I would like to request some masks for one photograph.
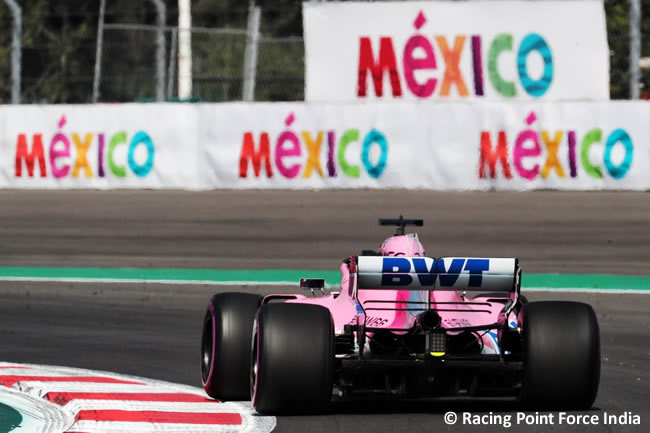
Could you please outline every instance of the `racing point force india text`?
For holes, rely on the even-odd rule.
[[[610,414],[606,412],[590,414],[575,414],[563,412],[541,414],[537,412],[529,414],[522,412],[517,412],[514,416],[510,414],[495,414],[492,412],[485,414],[474,414],[469,412],[465,412],[459,417],[462,421],[462,425],[500,425],[506,428],[512,427],[513,422],[517,425],[630,425],[641,425],[640,416],[627,411],[620,414]],[[453,419],[446,416],[445,421],[449,424]]]

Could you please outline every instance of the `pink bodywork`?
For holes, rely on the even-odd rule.
[[[428,295],[434,308],[436,302],[460,302],[437,307],[447,311],[437,311],[442,320],[441,326],[452,333],[454,328],[488,326],[497,322],[504,307],[503,302],[490,301],[490,296],[477,296],[472,299],[466,298],[455,291],[443,290],[428,291],[410,290],[358,290],[355,279],[350,277],[351,273],[350,265],[345,262],[340,265],[341,281],[339,293],[316,297],[307,297],[303,295],[269,295],[264,299],[275,297],[292,298],[285,302],[321,305],[329,309],[333,319],[336,334],[342,334],[346,324],[356,325],[360,319],[363,324],[363,311],[357,307],[359,302],[365,311],[366,328],[371,335],[373,329],[389,328],[392,332],[401,333],[413,327],[417,316],[423,311],[411,311],[379,310],[374,308],[409,308],[408,301],[426,302]],[[390,237],[382,243],[380,251],[384,255],[409,256],[425,256],[424,249],[417,239],[406,235]],[[485,333],[482,337],[484,345],[483,353],[499,353],[496,332],[492,331]],[[516,319],[508,318],[509,325],[516,328]]]

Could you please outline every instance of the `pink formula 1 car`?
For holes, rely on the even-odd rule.
[[[341,266],[342,280],[340,291],[324,295],[324,279],[301,279],[300,287],[311,291],[312,295],[275,294],[264,297],[243,293],[219,293],[211,299],[205,316],[202,341],[202,380],[204,388],[211,397],[223,400],[241,400],[251,398],[255,410],[264,413],[301,413],[323,411],[333,399],[358,398],[422,398],[442,400],[472,399],[485,401],[499,399],[517,402],[530,409],[588,409],[595,400],[600,376],[600,342],[597,318],[591,306],[583,303],[552,301],[528,303],[520,293],[521,270],[517,258],[428,258],[416,234],[405,234],[405,225],[422,225],[422,220],[379,219],[381,225],[398,225],[397,233],[383,242],[379,252],[366,251],[345,260]]]

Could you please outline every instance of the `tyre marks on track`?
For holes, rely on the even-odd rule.
[[[222,432],[263,433],[270,432],[277,425],[274,417],[261,416],[253,411],[249,402],[219,402],[206,397],[202,389],[149,379],[74,368],[4,363],[0,363],[0,385],[36,398],[59,409],[70,425],[62,432],[74,433],[131,432],[203,432],[207,433]]]

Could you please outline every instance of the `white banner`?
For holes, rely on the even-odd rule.
[[[314,188],[379,188],[392,186],[415,187],[420,182],[413,175],[411,164],[418,159],[417,153],[426,160],[431,160],[427,145],[426,113],[416,104],[402,106],[397,109],[388,105],[361,107],[355,104],[317,105],[298,103],[279,103],[202,105],[201,109],[202,129],[200,133],[206,154],[201,160],[206,164],[200,171],[205,175],[204,183],[214,188],[286,188],[291,189]]]
[[[100,104],[96,105],[48,105],[0,106],[0,186],[15,188],[186,188],[195,189],[200,187],[199,174],[196,169],[199,152],[198,122],[197,109],[189,106],[165,104]]]
[[[564,1],[416,2],[303,2],[303,20],[305,44],[306,80],[305,88],[306,100],[312,102],[456,100],[609,100],[609,51],[607,41],[605,15],[602,1]]]
[[[491,189],[514,190],[548,189],[587,190],[612,189],[650,190],[650,107],[646,102],[620,102],[594,103],[533,103],[361,104],[316,104],[286,103],[201,105],[201,111],[202,183],[205,188],[415,188],[439,190],[478,190]]]
[[[291,189],[354,188],[415,188],[437,190],[519,190],[542,189],[589,190],[611,189],[650,190],[650,105],[645,102],[521,103],[489,102],[430,104],[410,103],[338,104],[277,103],[71,105],[0,107],[0,188],[127,188],[236,189],[254,188]]]

